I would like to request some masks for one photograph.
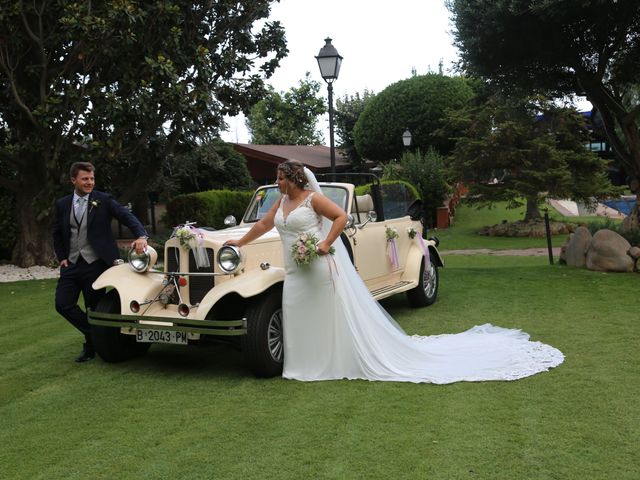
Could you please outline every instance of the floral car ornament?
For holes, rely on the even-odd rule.
[[[400,237],[396,229],[386,225],[385,232],[387,243],[387,248],[390,262],[393,270],[395,270],[399,268],[398,252],[397,247],[396,239]]]
[[[189,251],[193,251],[195,261],[198,268],[205,268],[210,267],[210,262],[205,248],[203,245],[203,235],[200,229],[195,227],[195,222],[185,222],[187,223],[175,227],[171,236],[177,238],[181,247]]]

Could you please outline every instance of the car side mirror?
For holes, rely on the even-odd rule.
[[[347,217],[347,222],[345,226],[345,229],[352,229],[355,223],[355,219],[353,215],[352,214],[348,214]]]
[[[235,217],[232,215],[228,215],[230,216],[225,217],[224,221],[224,225],[228,227],[233,227],[237,225],[237,221]]]
[[[376,222],[377,218],[377,214],[375,211],[371,210],[372,211],[369,211],[367,215],[367,219],[362,225],[358,226],[359,229],[363,229],[368,223],[372,222]]]

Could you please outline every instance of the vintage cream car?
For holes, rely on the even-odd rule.
[[[154,270],[157,254],[151,247],[144,255],[129,254],[129,262],[109,268],[93,285],[96,289],[107,288],[108,292],[89,315],[95,348],[100,357],[108,362],[122,361],[145,353],[152,343],[194,344],[210,340],[230,341],[241,349],[250,369],[258,376],[273,376],[281,374],[283,362],[281,294],[284,275],[281,241],[275,229],[242,249],[223,245],[226,240],[240,237],[281,197],[277,187],[271,185],[258,188],[239,226],[231,216],[224,222],[233,226],[222,230],[198,229],[198,243],[191,248],[174,235],[164,246],[164,268]],[[381,299],[406,291],[409,303],[415,307],[430,305],[436,300],[439,282],[438,268],[443,266],[436,238],[421,241],[422,226],[417,215],[407,215],[412,200],[403,188],[381,190],[379,182],[372,183],[371,194],[356,196],[353,183],[321,182],[322,192],[349,213],[349,222],[341,237],[358,271],[374,298]],[[390,255],[395,248],[397,256]]]

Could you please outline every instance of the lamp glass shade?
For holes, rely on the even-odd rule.
[[[331,38],[325,39],[325,44],[321,49],[316,57],[319,67],[321,75],[325,81],[331,81],[337,79],[339,74],[341,64],[343,57],[339,55],[336,49],[331,43]]]
[[[405,130],[402,136],[403,145],[406,147],[408,147],[410,146],[412,141],[412,137],[411,133],[408,129],[406,130]]]

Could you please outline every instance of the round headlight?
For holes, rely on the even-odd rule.
[[[234,273],[243,267],[244,258],[240,249],[234,246],[227,245],[229,246],[223,246],[218,252],[217,258],[220,269],[224,272],[230,274]]]
[[[131,268],[136,272],[141,273],[145,272],[154,266],[156,262],[157,258],[157,252],[151,246],[147,246],[146,250],[141,253],[136,253],[134,249],[130,250],[128,257],[128,261]]]

